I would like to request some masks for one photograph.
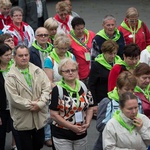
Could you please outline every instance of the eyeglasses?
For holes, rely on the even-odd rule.
[[[10,39],[7,39],[3,42],[10,42],[14,41],[13,38],[8,38]]]
[[[128,19],[129,22],[133,22],[134,23],[138,21],[138,18],[133,19],[135,18],[131,19]]]
[[[61,71],[67,74],[72,73],[74,73],[78,70],[76,69],[70,69],[66,70],[63,70]]]
[[[35,36],[44,37],[48,37],[50,35],[46,34],[39,34]]]

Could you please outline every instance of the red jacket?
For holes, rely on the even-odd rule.
[[[116,85],[116,82],[119,75],[122,71],[127,71],[125,66],[123,66],[119,64],[115,64],[111,70],[110,71],[108,78],[108,92],[112,91]]]
[[[80,45],[74,40],[70,34],[69,33],[69,37],[71,38],[71,47],[73,51],[73,53],[75,56],[77,63],[78,61],[79,67],[79,77],[80,79],[84,79],[88,77],[89,76],[90,68],[90,61],[86,61],[85,57],[85,53],[89,51],[85,48],[86,47]],[[95,33],[91,31],[87,31],[89,32],[89,39],[87,43],[87,47],[90,48],[92,47],[92,40],[95,36]]]
[[[4,27],[4,25],[8,25],[8,24],[12,23],[12,21],[10,17],[11,16],[4,17],[4,15],[2,14],[0,14],[0,29],[1,31]]]
[[[135,95],[139,97],[139,98],[142,102],[142,108],[144,112],[145,115],[149,118],[150,118],[150,103],[146,98],[143,93],[137,92],[135,92]]]
[[[135,36],[135,42],[139,47],[141,51],[145,49],[149,44],[150,46],[150,33],[146,25],[144,25],[146,24],[142,22],[140,26],[139,24],[140,27],[136,33]],[[120,32],[122,32],[124,36],[125,42],[127,44],[133,43],[133,37],[131,32],[122,26],[122,23],[118,28]],[[125,18],[124,23],[129,27],[128,23],[127,22]]]

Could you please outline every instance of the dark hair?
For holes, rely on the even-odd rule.
[[[136,99],[138,102],[137,98],[133,93],[129,92],[126,92],[122,94],[119,99],[119,104],[120,108],[124,108],[125,104],[128,100]]]
[[[137,86],[137,81],[133,74],[132,74],[128,71],[124,71],[120,74],[119,75],[116,82],[116,87],[120,89],[122,89],[122,87],[126,86],[135,88],[136,84]]]
[[[113,52],[114,50],[118,50],[119,47],[117,43],[111,39],[110,39],[106,41],[102,44],[101,49],[102,52],[105,53]]]
[[[79,17],[74,17],[71,22],[72,28],[75,29],[75,26],[82,25],[86,26],[85,25],[85,20],[84,22],[83,18]]]
[[[140,55],[140,49],[137,44],[132,43],[127,45],[124,47],[124,55],[127,57],[136,57]]]
[[[0,45],[2,42],[3,44],[5,40],[13,37],[9,34],[7,33],[4,34],[0,35]]]
[[[13,53],[13,55],[16,56],[17,51],[20,47],[21,49],[26,48],[29,52],[29,48],[25,45],[18,45],[14,48]]]
[[[139,63],[138,66],[137,65],[134,71],[134,75],[137,77],[141,76],[142,75],[150,75],[150,66],[148,64],[144,63]]]
[[[10,46],[6,44],[2,43],[4,44],[0,44],[0,56],[4,55],[7,51],[12,50]]]

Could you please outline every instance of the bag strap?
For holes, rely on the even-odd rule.
[[[58,95],[61,100],[63,97],[63,88],[59,85],[57,85],[58,91]]]
[[[79,82],[81,86],[85,93],[86,95],[88,91],[87,88],[83,82],[79,80]]]

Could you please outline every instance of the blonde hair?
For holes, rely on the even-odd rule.
[[[0,8],[4,7],[4,6],[8,7],[12,7],[12,4],[10,0],[0,0]]]
[[[127,9],[126,14],[126,18],[133,17],[139,17],[139,14],[136,8],[132,7],[131,7]]]
[[[78,71],[78,63],[71,58],[63,58],[65,59],[61,60],[58,66],[58,72],[61,76],[62,74],[62,68],[63,66],[67,66],[69,64],[75,65],[75,66]]]
[[[56,18],[51,18],[53,17],[49,18],[44,22],[44,27],[48,30],[58,28],[58,22],[54,19]]]
[[[63,45],[67,45],[65,46],[69,48],[71,44],[71,41],[67,34],[63,33],[58,33],[60,34],[56,34],[54,40],[54,44],[53,44],[55,48],[61,47]]]
[[[57,3],[56,6],[56,12],[58,13],[63,11],[67,11],[68,13],[68,6],[66,2],[62,1],[61,1]]]

